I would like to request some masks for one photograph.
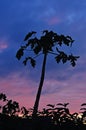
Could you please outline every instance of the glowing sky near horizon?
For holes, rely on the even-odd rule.
[[[52,104],[56,104],[59,102],[63,103],[67,102],[71,103],[69,104],[71,111],[79,111],[81,103],[86,103],[86,0],[74,0],[76,1],[68,0],[52,0],[54,1],[46,0],[14,0],[16,1],[6,0],[5,2],[2,0],[0,2],[0,92],[2,92],[6,94],[9,99],[17,100],[20,104],[25,106],[29,108],[29,107],[33,107],[34,102],[40,77],[40,75],[42,60],[41,62],[42,57],[38,58],[37,65],[35,69],[32,68],[29,64],[25,67],[22,63],[22,61],[18,61],[15,56],[17,51],[22,43],[25,36],[29,31],[35,31],[39,33],[46,29],[55,31],[56,32],[60,34],[69,35],[75,40],[74,44],[73,45],[71,49],[70,47],[70,52],[74,52],[72,53],[80,56],[75,67],[73,68],[69,63],[64,65],[60,63],[58,65],[52,57],[48,57],[46,69],[46,73],[45,80],[40,101],[40,108],[46,107],[45,106],[50,103]]]

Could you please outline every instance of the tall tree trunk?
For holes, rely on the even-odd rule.
[[[45,69],[47,56],[47,53],[45,53],[44,56],[42,68],[41,76],[39,85],[37,93],[35,102],[34,107],[33,113],[32,116],[33,118],[37,116],[37,114],[39,103],[40,98],[43,85],[45,74]]]

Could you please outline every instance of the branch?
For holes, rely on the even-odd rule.
[[[56,53],[48,51],[48,53],[56,55],[59,55]]]
[[[39,54],[33,57],[34,59],[41,55],[42,53]]]

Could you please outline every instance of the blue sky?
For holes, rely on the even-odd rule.
[[[86,38],[86,1],[84,0],[74,0],[76,1],[68,0],[52,0],[54,1],[46,0],[14,0],[16,1],[7,0],[5,1],[1,0],[0,3],[0,92],[6,93],[9,98],[19,101],[22,106],[23,104],[28,107],[32,107],[34,103],[35,98],[40,77],[41,66],[42,62],[42,57],[38,58],[38,60],[36,68],[34,70],[29,64],[25,67],[22,63],[22,61],[18,61],[15,56],[17,51],[22,43],[26,34],[30,31],[35,31],[39,33],[37,34],[41,34],[42,31],[46,29],[55,31],[59,34],[70,35],[75,41],[73,44],[72,48],[70,48],[70,52],[72,52],[76,55],[79,55],[80,57],[77,62],[76,67],[71,67],[69,63],[64,65],[60,63],[61,64],[57,64],[54,59],[50,56],[48,59],[46,69],[46,75],[44,85],[40,102],[40,108],[45,106],[45,105],[49,103],[56,104],[59,102],[69,102],[71,110],[79,111],[79,110],[81,103],[82,103],[86,102],[86,68],[86,42],[85,44]]]

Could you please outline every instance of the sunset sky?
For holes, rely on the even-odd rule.
[[[40,77],[41,68],[42,62],[42,56],[38,58],[37,59],[37,66],[33,69],[29,63],[26,67],[22,64],[22,60],[18,61],[15,56],[17,51],[22,43],[26,34],[31,31],[37,31],[40,35],[42,31],[46,29],[51,30],[58,33],[58,34],[62,34],[71,36],[75,41],[73,44],[72,48],[69,48],[70,52],[71,52],[75,55],[76,55],[80,56],[75,67],[73,67],[68,63],[63,65],[62,63],[57,64],[54,59],[54,58],[50,56],[47,60],[45,80],[39,106],[40,109],[44,107],[49,103],[54,104],[61,103],[65,103],[69,102],[70,103],[69,107],[72,112],[75,111],[79,112],[81,107],[79,106],[83,103],[86,103],[86,0],[0,0],[0,92],[2,92],[6,94],[9,99],[11,99],[15,100],[19,102],[21,106],[23,105],[27,107],[28,108],[33,107],[34,102]]]

